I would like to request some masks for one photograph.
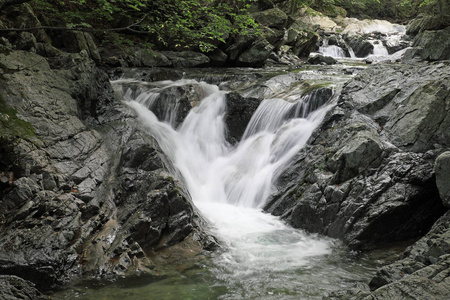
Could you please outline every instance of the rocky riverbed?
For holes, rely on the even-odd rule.
[[[229,94],[228,142],[235,144],[240,140],[251,117],[262,99],[286,93],[293,86],[302,86],[304,93],[319,92],[331,108],[304,148],[297,153],[293,162],[281,175],[264,210],[281,218],[296,228],[342,240],[351,250],[366,251],[405,241],[411,244],[399,260],[381,268],[373,278],[351,290],[333,292],[328,299],[446,299],[449,295],[450,123],[450,97],[449,26],[420,18],[410,25],[407,32],[413,47],[406,50],[402,60],[397,58],[378,63],[374,60],[334,68],[304,65],[299,58],[330,44],[358,49],[354,56],[367,56],[368,38],[361,30],[362,25],[345,36],[331,31],[336,26],[344,26],[348,20],[314,19],[303,17],[292,23],[281,6],[255,13],[255,19],[266,28],[264,37],[251,36],[230,41],[226,48],[208,56],[202,54],[163,52],[151,55],[144,51],[136,51],[131,55],[113,47],[98,50],[87,35],[75,37],[86,42],[70,53],[53,47],[37,34],[19,34],[0,38],[0,297],[7,299],[36,299],[75,278],[96,278],[111,279],[141,275],[150,278],[161,278],[176,269],[187,269],[220,246],[207,222],[193,205],[184,183],[178,179],[175,169],[154,138],[142,128],[133,111],[118,99],[109,81],[129,72],[145,81],[176,80],[187,76],[180,68],[208,65],[255,66],[283,65],[282,69],[265,69],[205,76],[204,80],[222,85],[221,89],[237,91]],[[175,121],[178,125],[203,96],[193,84],[166,90],[164,99],[182,99]],[[323,31],[300,30],[300,21],[313,26],[318,23]],[[32,15],[27,4],[11,10],[12,15],[19,9],[26,15]],[[345,83],[331,94],[334,77]],[[156,105],[156,114],[166,109],[165,101]],[[310,84],[318,75],[326,79],[319,84]],[[132,71],[123,67],[154,67]]]

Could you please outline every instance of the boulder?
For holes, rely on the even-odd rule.
[[[164,55],[157,51],[153,51],[149,49],[140,49],[135,51],[133,55],[127,60],[130,61],[132,66],[139,67],[167,67],[172,66],[173,63]]]
[[[170,62],[173,67],[177,68],[200,67],[205,66],[209,64],[210,60],[206,55],[201,53],[190,51],[175,52],[173,51],[163,51],[162,53]]]
[[[320,55],[314,55],[308,59],[308,63],[313,64],[315,65],[320,64],[332,65],[337,63],[337,62],[333,57]]]
[[[313,30],[317,30],[317,28],[319,28],[325,31],[334,31],[340,27],[333,21],[333,20],[326,16],[319,14],[315,14],[317,15],[306,15],[300,18],[300,19],[303,23],[307,25],[308,29]]]
[[[442,60],[446,60],[450,59],[450,26],[442,30],[430,31],[424,31],[418,34],[415,38],[412,45],[413,49],[410,49],[405,53],[404,60],[408,60],[413,58],[418,57],[423,60],[431,61]]]
[[[222,50],[218,48],[217,48],[212,51],[207,53],[208,58],[209,56],[211,66],[215,66],[219,67],[225,65],[227,61],[228,56]]]
[[[272,8],[266,10],[254,13],[252,13],[252,17],[254,18],[257,23],[271,28],[276,28],[280,29],[284,28],[287,22],[288,18],[288,17],[285,12],[278,8]]]
[[[446,207],[450,208],[450,151],[446,151],[439,156],[438,157],[435,162],[434,169],[436,176],[436,184],[441,198],[443,203]]]
[[[362,36],[353,34],[346,34],[345,36],[344,34],[344,39],[348,45],[348,46],[352,48],[356,57],[366,57],[370,54],[373,53],[374,46],[367,40]]]
[[[239,65],[246,66],[257,67],[261,67],[269,57],[271,53],[274,48],[266,39],[261,38],[257,40],[252,44],[249,48],[241,53],[237,59],[236,63]]]
[[[342,32],[344,34],[354,34],[361,35],[370,34],[374,32],[385,34],[389,34],[407,31],[403,25],[394,24],[389,22],[385,20],[374,20],[366,19],[362,20],[352,19],[348,22],[343,21],[347,24]]]
[[[282,41],[284,37],[284,31],[282,30],[267,27],[263,26],[260,26],[260,32],[263,38],[267,40],[270,44],[274,46],[276,51],[281,45]]]
[[[244,51],[258,39],[257,35],[253,33],[252,33],[244,35],[240,34],[232,41],[231,40],[231,45],[223,51],[227,54],[230,61],[234,62],[243,51]]]
[[[424,31],[430,31],[443,29],[450,26],[450,17],[443,15],[431,15],[421,14],[407,24],[407,29],[406,34],[414,36]]]
[[[450,115],[448,109],[450,102],[449,94],[450,90],[449,80],[450,76],[445,75],[441,78],[437,78],[431,83],[425,82],[422,84],[418,84],[409,91],[410,95],[403,101],[402,105],[395,107],[395,114],[384,126],[386,134],[395,145],[409,148],[413,151],[424,152],[431,148],[433,144],[441,144],[446,147],[450,147],[450,133],[448,129],[450,125]]]
[[[291,50],[293,54],[303,58],[308,57],[310,53],[314,50],[319,39],[319,35],[315,32],[307,29],[305,29],[304,23],[296,20],[287,30],[283,42],[286,46],[287,45],[291,46]]]

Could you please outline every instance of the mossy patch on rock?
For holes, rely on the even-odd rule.
[[[24,138],[28,138],[36,136],[34,128],[31,124],[21,119],[17,115],[17,111],[13,108],[7,105],[1,94],[0,95],[0,138],[7,139],[17,137]]]

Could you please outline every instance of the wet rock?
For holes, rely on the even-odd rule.
[[[202,239],[209,248],[211,243],[199,228],[199,219],[183,190],[166,171],[171,164],[161,159],[159,147],[153,139],[138,129],[131,110],[115,101],[107,75],[96,67],[85,51],[80,54],[65,54],[50,62],[36,54],[20,51],[5,51],[0,54],[1,67],[8,72],[0,77],[1,108],[15,109],[25,124],[31,124],[34,129],[29,135],[11,134],[2,129],[0,175],[1,184],[0,213],[0,274],[15,275],[34,283],[39,290],[47,290],[67,282],[75,276],[85,275],[100,276],[131,275],[144,273],[159,276],[164,270],[153,270],[159,264],[158,253],[163,248],[170,257],[171,246],[189,240],[199,254],[202,249]],[[6,178],[7,170],[13,170],[12,176]],[[191,91],[189,86],[183,93]]]
[[[449,274],[448,270],[450,261],[450,255],[448,254],[450,249],[449,240],[450,233],[449,220],[450,215],[448,212],[440,218],[426,235],[415,243],[406,249],[400,260],[382,267],[370,281],[370,287],[371,291],[358,289],[351,291],[342,291],[335,293],[330,297],[324,299],[352,299],[356,300],[365,299],[410,299],[414,298],[425,299],[445,299],[448,295],[450,289],[449,282]],[[347,297],[350,293],[354,296],[351,298]]]
[[[445,206],[450,208],[450,152],[448,151],[441,154],[435,161],[434,170],[436,174],[436,182],[439,193],[443,203]]]
[[[359,35],[350,35],[348,34],[343,36],[348,45],[352,48],[354,52],[356,57],[366,57],[373,52],[374,46],[368,41],[363,37]]]
[[[344,146],[337,151],[327,162],[327,168],[335,174],[334,182],[340,183],[354,177],[358,174],[366,173],[367,169],[371,167],[377,167],[381,162],[381,155],[383,152],[383,148],[376,133],[368,131],[361,131],[356,133],[344,142]]]
[[[29,300],[41,300],[46,298],[37,290],[32,282],[24,280],[22,278],[15,276],[4,275],[0,275],[0,295],[1,299],[8,300],[20,299]]]
[[[7,208],[11,209],[14,208],[18,208],[26,202],[26,201],[31,199],[35,193],[39,190],[39,186],[33,180],[23,177],[13,182],[13,188],[10,193],[7,194],[2,201],[2,202],[6,203]]]
[[[423,60],[431,61],[442,60],[446,60],[450,59],[450,26],[445,29],[433,31],[425,31],[418,34],[415,38],[413,42],[412,49],[408,49],[404,57],[405,60],[413,59],[414,57],[418,57]]]
[[[170,124],[176,129],[185,119],[192,107],[196,106],[204,97],[202,89],[198,85],[192,84],[185,84],[187,85],[175,86],[170,86],[159,91],[157,96],[152,103],[148,103],[149,107],[159,120],[162,120]]]
[[[317,55],[313,56],[308,59],[308,63],[313,64],[315,65],[320,64],[332,65],[337,63],[337,62],[333,57],[320,55]]]
[[[437,79],[432,83],[421,84],[414,88],[411,95],[403,101],[401,106],[396,107],[395,114],[384,126],[387,135],[393,143],[399,146],[407,147],[414,151],[424,152],[430,148],[430,145],[437,144],[441,144],[444,146],[450,146],[449,140],[450,136],[448,129],[450,125],[450,116],[447,108],[450,102],[449,100],[450,86],[448,83],[449,76],[444,76],[444,79]]]
[[[126,151],[124,151],[123,156],[124,161],[123,166],[130,168],[138,168],[147,171],[153,171],[163,167],[163,163],[159,157],[159,154],[157,150],[147,143],[145,142],[145,138],[138,131],[135,134],[131,136],[128,142]]]
[[[253,114],[259,106],[261,99],[255,98],[250,98],[244,97],[237,93],[232,92],[226,95],[227,107],[227,114],[225,120],[228,129],[227,136],[228,141],[232,144],[234,144],[240,141],[251,118]]]

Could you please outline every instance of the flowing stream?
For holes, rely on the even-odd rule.
[[[290,228],[277,218],[262,212],[261,207],[269,197],[273,182],[295,154],[303,147],[311,134],[323,118],[327,108],[322,108],[310,114],[304,112],[305,119],[300,116],[288,119],[289,112],[301,107],[301,103],[292,103],[279,99],[266,99],[259,106],[238,145],[233,147],[227,143],[224,119],[226,112],[225,93],[216,86],[191,81],[190,84],[199,84],[206,96],[197,107],[193,108],[182,124],[175,130],[167,122],[160,122],[148,108],[152,103],[148,100],[162,88],[155,88],[150,93],[142,91],[135,99],[130,98],[131,92],[125,93],[125,99],[138,115],[142,122],[159,142],[164,152],[168,155],[176,169],[180,172],[194,203],[213,225],[214,233],[228,249],[215,259],[215,271],[219,279],[234,287],[244,285],[242,293],[231,298],[254,296],[265,290],[269,292],[283,286],[284,276],[276,275],[311,267],[314,259],[331,253],[332,241],[308,235],[301,231]],[[251,291],[256,284],[265,287],[259,291]],[[167,86],[180,84],[184,82],[168,82]]]
[[[128,280],[104,287],[73,291],[71,296],[83,299],[312,299],[319,299],[331,291],[347,287],[359,282],[364,282],[375,269],[373,258],[357,258],[337,241],[291,228],[278,218],[263,212],[261,208],[272,193],[276,179],[289,164],[296,153],[304,146],[315,128],[321,123],[330,104],[318,107],[310,97],[294,97],[264,99],[253,116],[240,142],[231,146],[226,139],[227,129],[224,121],[227,111],[226,92],[215,85],[191,79],[147,83],[132,79],[121,79],[112,83],[115,89],[120,91],[126,104],[134,110],[145,127],[156,139],[186,186],[194,204],[211,224],[212,232],[223,245],[223,250],[215,253],[202,265],[183,272],[177,276],[151,283],[132,283]],[[195,86],[203,98],[189,113],[180,125],[175,126],[175,112],[178,107],[178,100],[165,107],[165,114],[159,118],[151,111],[163,90],[185,85]]]

